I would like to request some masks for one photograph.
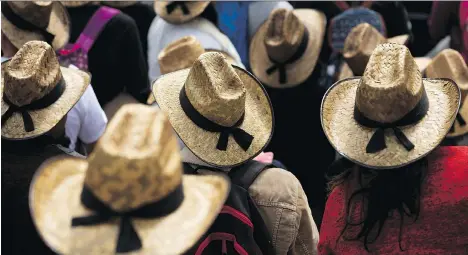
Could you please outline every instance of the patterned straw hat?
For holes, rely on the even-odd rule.
[[[70,32],[70,20],[65,7],[59,1],[30,1],[16,2],[2,1],[1,6],[2,17],[1,18],[1,30],[18,50],[27,42],[34,40],[46,41],[56,49],[60,49],[68,43]]]
[[[155,0],[154,7],[156,14],[166,21],[173,24],[180,24],[185,23],[197,17],[207,8],[211,1],[171,1],[167,2],[165,1]]]
[[[318,11],[310,9],[297,9],[293,10],[281,9],[276,9],[270,15],[267,21],[261,25],[251,40],[250,49],[250,65],[254,74],[264,83],[269,86],[276,88],[288,88],[293,87],[302,83],[310,76],[316,65],[321,50],[326,24],[326,18],[324,14]]]
[[[408,41],[409,37],[408,35],[402,35],[390,38],[386,38],[376,29],[371,25],[367,23],[361,23],[353,28],[350,32],[346,38],[343,50],[343,56],[354,75],[362,75],[369,59],[373,51],[377,46],[378,44],[387,43],[393,43],[404,44]]]
[[[200,176],[183,174],[178,145],[167,117],[163,112],[151,107],[138,104],[124,105],[114,117],[92,153],[87,160],[74,158],[58,158],[47,161],[40,168],[32,181],[29,198],[32,217],[39,232],[46,244],[59,254],[110,254],[132,252],[132,254],[181,254],[197,242],[214,221],[227,197],[229,189],[229,183],[224,177],[215,175]]]
[[[158,57],[161,75],[191,67],[201,54],[205,53],[205,50],[200,42],[193,36],[185,36],[180,39],[173,42],[166,46],[161,52]],[[207,49],[207,51],[215,51],[220,53],[224,55],[230,64],[234,64],[236,63],[235,59],[228,54],[222,51],[211,50]],[[153,104],[155,101],[154,97],[152,94],[148,96],[147,104]]]
[[[425,156],[438,146],[447,134],[455,119],[460,103],[460,91],[455,83],[448,79],[423,79],[413,58],[407,47],[397,44],[387,44],[379,44],[371,56],[363,76],[339,81],[330,88],[325,95],[322,103],[321,114],[322,126],[329,141],[340,154],[352,161],[363,166],[378,169],[398,168],[411,163]]]
[[[8,63],[6,66],[2,66],[2,76],[1,81],[3,89],[3,93],[1,109],[2,115],[2,138],[9,139],[26,139],[39,136],[49,131],[67,114],[80,98],[91,81],[89,75],[81,71],[60,67],[52,47],[46,43],[41,41],[30,41],[24,45]]]
[[[246,71],[234,65],[230,65],[222,54],[214,52],[209,52],[201,55],[190,69],[181,70],[164,75],[153,83],[153,93],[159,106],[168,113],[172,125],[179,136],[191,151],[202,160],[212,165],[223,167],[229,167],[241,164],[257,156],[269,142],[272,136],[274,123],[272,106],[266,92],[259,81],[252,75]]]
[[[456,118],[456,120],[450,131],[447,135],[447,137],[457,137],[468,133],[468,68],[462,56],[459,52],[452,49],[445,49],[437,55],[427,67],[425,72],[428,78],[448,78],[454,80],[461,90],[461,106]]]

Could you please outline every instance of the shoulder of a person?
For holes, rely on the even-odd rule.
[[[279,206],[292,210],[296,210],[299,194],[302,187],[298,179],[289,171],[279,168],[270,168],[264,170],[256,179],[249,188],[249,193],[254,200],[255,201],[264,205]]]
[[[122,12],[120,12],[116,15],[110,20],[109,21],[106,26],[106,29],[103,30],[102,33],[108,33],[110,32],[116,35],[124,33],[130,29],[134,29],[137,30],[137,25],[133,18],[132,18],[128,15]]]

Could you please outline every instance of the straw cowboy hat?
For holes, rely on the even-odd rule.
[[[174,72],[162,76],[153,83],[153,93],[160,108],[168,113],[172,125],[179,136],[189,149],[199,158],[209,164],[220,167],[232,167],[243,163],[257,156],[269,142],[273,133],[274,119],[271,104],[266,92],[259,81],[252,75],[246,71],[234,65],[230,65],[222,54],[214,52],[209,52],[201,55],[190,68]]]
[[[461,106],[451,130],[447,135],[447,137],[457,137],[468,133],[468,68],[462,56],[459,52],[452,49],[445,49],[437,55],[427,67],[425,71],[427,78],[449,78],[456,82],[461,91]]]
[[[292,11],[285,9],[276,9],[270,15],[267,21],[263,24],[259,28],[252,39],[250,45],[250,63],[253,73],[264,83],[269,86],[276,88],[288,88],[293,87],[302,83],[310,76],[316,65],[321,50],[326,24],[326,19],[324,14],[318,11],[310,9],[297,9]]]
[[[3,93],[1,109],[2,113],[2,138],[11,139],[26,139],[39,136],[51,130],[70,110],[78,101],[85,91],[90,82],[89,75],[81,71],[60,67],[54,51],[52,47],[46,43],[41,41],[30,41],[23,46],[2,70],[3,73],[1,81],[3,89]]]
[[[191,67],[193,63],[197,60],[199,56],[206,52],[205,50],[200,42],[193,36],[185,36],[180,39],[175,41],[171,43],[162,50],[158,56],[159,66],[160,66],[161,74],[162,75],[179,70]],[[224,55],[230,64],[236,64],[236,61],[230,56],[226,53],[221,51],[211,50],[208,49],[207,51],[215,51],[220,53]],[[148,104],[153,104],[155,101],[154,97],[151,93],[147,101]]]
[[[350,32],[346,38],[343,51],[343,56],[348,65],[352,71],[356,75],[362,75],[369,59],[373,51],[379,44],[386,43],[395,43],[405,45],[409,38],[409,35],[402,35],[390,38],[386,38],[376,29],[371,25],[367,23],[361,23],[353,28]]]
[[[321,113],[322,126],[329,141],[340,154],[352,161],[362,166],[378,169],[398,168],[411,163],[425,156],[438,146],[447,134],[455,119],[460,103],[460,91],[455,83],[448,79],[423,79],[413,58],[407,47],[396,44],[380,44],[374,51],[364,72],[363,76],[342,80],[336,83],[327,91],[322,102]]]
[[[167,117],[163,112],[151,107],[137,104],[123,106],[110,123],[105,133],[88,159],[61,158],[50,160],[42,165],[33,179],[30,191],[30,205],[32,218],[44,241],[58,254],[110,254],[132,252],[132,254],[181,254],[195,244],[202,236],[214,221],[226,199],[229,189],[229,183],[223,176],[213,175],[202,176],[192,175],[184,175],[177,141]]]
[[[195,2],[187,1],[168,1],[170,2],[155,0],[154,7],[156,14],[166,21],[173,24],[179,24],[187,22],[197,17],[207,8],[211,1],[193,1]]]
[[[21,48],[26,42],[34,40],[46,41],[56,49],[60,49],[68,43],[70,31],[70,19],[65,7],[59,2],[45,1],[32,1],[16,2],[2,1],[1,6],[1,10],[2,14],[1,19],[1,30],[17,49]]]

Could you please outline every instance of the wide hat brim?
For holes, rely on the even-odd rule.
[[[244,151],[236,142],[232,136],[229,136],[228,145],[226,151],[216,149],[220,133],[207,131],[197,126],[184,112],[180,104],[179,96],[189,73],[191,69],[186,69],[170,73],[162,76],[153,83],[153,92],[157,103],[161,109],[168,113],[171,124],[188,149],[194,153],[200,159],[209,164],[220,167],[232,167],[243,163],[255,157],[264,149],[271,139],[273,132],[274,122],[273,111],[270,100],[265,90],[261,84],[253,75],[239,67],[233,66],[238,76],[242,80],[246,90],[245,111],[243,123],[239,127],[254,137],[253,141],[247,151]]]
[[[268,55],[264,40],[267,32],[268,26],[267,22],[263,23],[254,35],[251,41],[249,56],[251,69],[255,76],[267,86],[275,88],[288,88],[296,86],[304,82],[312,73],[315,68],[321,49],[323,43],[326,26],[326,17],[322,12],[310,9],[295,9],[293,12],[301,21],[307,29],[309,34],[309,39],[306,51],[301,58],[293,63],[286,65],[286,71],[287,79],[286,83],[282,84],[279,81],[279,72],[274,72],[270,75],[267,74],[266,70],[275,64],[270,59]]]
[[[49,24],[46,30],[55,36],[53,42],[52,40],[51,46],[56,50],[63,48],[69,41],[71,26],[70,18],[66,9],[64,5],[57,1],[58,2],[52,2],[52,11],[50,17]],[[19,49],[26,43],[30,41],[36,40],[41,41],[45,41],[45,38],[39,33],[23,30],[13,25],[2,13],[1,18],[1,30],[16,48]]]
[[[418,67],[421,72],[424,72],[428,65],[431,63],[432,59],[427,57],[415,57],[414,59]]]
[[[91,214],[93,213],[81,204],[80,197],[88,165],[87,160],[74,158],[56,158],[48,161],[41,166],[34,178],[31,185],[29,199],[31,214],[36,227],[46,244],[59,254],[115,254],[120,218],[116,218],[107,223],[90,226],[72,227],[72,218]],[[203,176],[189,175],[183,175],[184,199],[181,205],[172,213],[166,216],[155,219],[144,219],[132,218],[133,225],[142,243],[142,248],[131,254],[182,254],[197,242],[213,223],[226,199],[229,191],[229,183],[224,177],[216,175]]]
[[[321,109],[321,121],[324,132],[333,147],[344,157],[362,166],[377,169],[388,169],[401,167],[416,161],[425,156],[438,146],[447,134],[455,119],[460,103],[460,91],[456,84],[450,79],[422,79],[429,102],[429,110],[423,119],[413,125],[399,127],[406,136],[415,146],[411,151],[407,151],[397,140],[391,129],[385,129],[385,138],[386,148],[376,153],[366,153],[366,146],[376,129],[366,127],[359,124],[354,118],[354,112],[356,92],[360,82],[360,77],[342,80],[334,84],[326,93],[323,99]]]
[[[90,83],[90,76],[83,71],[60,67],[61,71],[66,87],[61,97],[54,103],[46,108],[38,110],[28,111],[32,119],[34,126],[34,130],[30,132],[25,131],[25,129],[22,114],[16,111],[2,126],[2,138],[14,140],[30,139],[41,135],[49,131],[58,124],[79,100]],[[2,116],[8,110],[9,106],[2,96],[1,107]],[[2,75],[1,82],[3,88],[4,86],[4,75]]]
[[[463,126],[462,127],[458,121],[455,121],[454,126],[453,132],[449,132],[446,136],[450,138],[462,136],[468,134],[468,123]],[[468,96],[466,96],[461,104],[461,106],[459,110],[459,113],[467,123],[468,121]]]
[[[190,2],[186,2],[186,4],[191,4],[187,7],[190,11],[189,15],[185,15],[181,9],[182,8],[177,8],[170,14],[167,13],[166,7],[167,3],[163,1],[155,1],[154,5],[154,9],[157,15],[169,23],[174,24],[180,24],[185,23],[197,17],[207,8],[211,1]]]
[[[134,5],[138,3],[138,1],[134,0],[136,1],[101,1],[101,3],[102,3],[109,6],[116,8],[123,8],[128,7]]]

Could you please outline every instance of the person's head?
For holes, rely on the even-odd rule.
[[[401,218],[401,222],[399,239],[400,249],[405,250],[401,245],[401,233],[404,226],[402,222],[411,222],[403,218],[408,217],[415,221],[418,217],[420,210],[421,184],[427,171],[428,164],[427,157],[405,166],[395,169],[381,170],[364,167],[353,163],[345,158],[341,158],[332,165],[329,187],[330,191],[345,182],[349,184],[350,189],[344,193],[348,194],[346,202],[345,226],[342,230],[340,237],[347,241],[352,240],[363,240],[364,248],[369,251],[368,245],[374,242],[379,238],[384,222],[388,219],[392,212],[396,211]],[[354,210],[358,205],[362,206],[362,217],[356,217]],[[357,232],[350,230],[352,228],[359,231],[355,235],[349,234]]]
[[[2,50],[6,57],[12,57],[16,52],[20,48],[26,43],[34,40],[47,42],[56,50],[60,49],[68,43],[71,26],[69,15],[65,7],[59,1],[3,1],[1,10]]]
[[[79,100],[89,84],[90,76],[82,71],[60,67],[53,48],[47,43],[39,41],[29,41],[8,61],[3,63],[2,68],[3,75],[2,84],[3,91],[2,98],[2,138],[13,140],[23,140],[30,139],[45,135],[58,138],[63,136],[67,113]]]
[[[191,69],[167,74],[156,80],[153,86],[156,101],[161,109],[168,113],[171,124],[185,145],[199,158],[206,163],[219,167],[232,167],[243,163],[253,158],[261,152],[268,143],[271,138],[274,123],[272,108],[266,92],[258,80],[246,71],[236,66],[230,65],[221,53],[209,52],[203,54],[196,60]]]

